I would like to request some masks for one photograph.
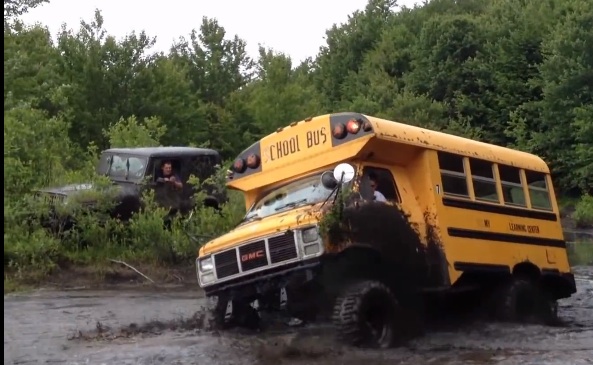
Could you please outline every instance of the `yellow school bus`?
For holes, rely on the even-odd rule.
[[[227,176],[227,187],[243,192],[247,214],[236,228],[202,246],[195,264],[199,281],[207,296],[218,298],[213,314],[220,325],[257,323],[260,311],[285,309],[292,317],[302,321],[329,317],[335,324],[342,339],[354,345],[390,346],[409,333],[410,318],[420,318],[425,296],[431,293],[453,293],[467,290],[479,292],[497,317],[506,320],[519,320],[532,313],[549,320],[556,315],[556,301],[577,292],[569,264],[550,172],[545,162],[535,155],[473,140],[357,113],[345,112],[318,116],[293,123],[266,136],[243,151],[235,160]]]

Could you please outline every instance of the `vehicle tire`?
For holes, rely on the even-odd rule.
[[[389,288],[378,281],[365,281],[355,282],[345,287],[341,294],[337,296],[334,307],[332,320],[337,330],[338,337],[341,342],[360,347],[387,348],[393,346],[399,338],[396,327],[398,318],[401,313],[400,305]]]
[[[504,285],[495,293],[496,297],[494,302],[496,305],[494,313],[497,320],[509,322],[535,322],[552,323],[558,320],[557,304],[536,282],[523,277],[514,277],[509,282]]]
[[[219,297],[215,307],[211,311],[212,320],[211,324],[215,329],[222,330],[227,330],[236,327],[246,328],[255,330],[260,328],[261,324],[261,318],[257,310],[248,303],[243,303],[239,301],[235,301],[233,304],[233,315],[229,321],[225,321],[225,317],[227,302],[225,297]]]
[[[543,291],[540,295],[541,296],[541,300],[538,313],[540,321],[544,324],[549,325],[559,325],[561,321],[558,314],[558,304],[557,300],[551,297],[547,292]]]

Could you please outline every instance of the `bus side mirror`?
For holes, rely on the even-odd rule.
[[[343,184],[347,183],[353,180],[355,174],[355,170],[353,166],[347,163],[342,163],[338,165],[337,165],[334,170],[333,175],[336,181]]]
[[[336,188],[338,184],[338,182],[335,178],[333,174],[333,171],[325,171],[321,176],[321,182],[324,187],[329,190],[332,190]]]
[[[355,170],[353,166],[347,163],[342,163],[335,167],[333,171],[327,171],[322,174],[321,179],[322,185],[326,188],[332,190],[340,184],[345,184],[353,180],[355,174]]]

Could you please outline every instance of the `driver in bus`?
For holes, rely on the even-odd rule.
[[[369,174],[370,186],[373,192],[374,197],[374,201],[381,202],[385,202],[387,201],[384,195],[378,190],[377,191],[378,185],[378,179],[375,173],[374,172],[370,172]]]

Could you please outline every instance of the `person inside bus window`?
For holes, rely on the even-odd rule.
[[[370,172],[369,174],[370,186],[373,192],[374,197],[374,201],[382,202],[386,202],[387,201],[385,197],[378,189],[378,179],[375,173],[374,172]]]

